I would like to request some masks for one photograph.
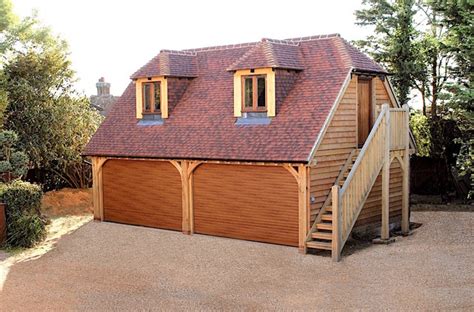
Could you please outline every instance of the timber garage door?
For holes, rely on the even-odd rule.
[[[182,226],[181,180],[180,175],[175,167],[168,162],[156,161],[112,160],[108,160],[103,167],[103,196],[104,220],[122,223],[147,226],[166,229],[181,230]]]
[[[196,233],[207,234],[219,236],[297,246],[298,242],[298,203],[297,184],[295,179],[285,168],[268,166],[204,164],[196,169],[194,177],[194,229]]]

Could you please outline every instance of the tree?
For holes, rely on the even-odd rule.
[[[4,113],[8,100],[6,89],[6,82],[3,70],[4,65],[12,58],[19,53],[24,53],[29,50],[37,50],[38,52],[48,46],[55,45],[62,40],[58,38],[54,38],[50,32],[49,28],[41,26],[36,17],[36,13],[23,19],[18,18],[12,11],[12,4],[10,0],[0,0],[0,129],[2,129],[4,124]]]
[[[90,179],[90,168],[83,163],[80,154],[83,148],[97,128],[101,120],[100,115],[91,109],[87,99],[78,95],[73,88],[74,74],[63,42],[53,46],[43,47],[42,52],[35,49],[29,50],[25,53],[18,53],[16,57],[6,64],[4,70],[7,84],[8,104],[5,114],[5,127],[18,133],[19,139],[19,147],[26,151],[33,167],[38,174],[37,179],[45,182],[40,173],[46,173],[57,181],[62,181],[73,187],[87,187]]]
[[[469,195],[470,199],[474,197],[474,172],[472,171],[474,160],[474,87],[473,83],[474,79],[474,67],[473,63],[474,59],[474,13],[474,2],[465,0],[445,0],[443,1],[432,1],[433,10],[440,15],[440,24],[444,26],[447,30],[446,38],[444,48],[447,52],[452,54],[454,62],[449,69],[450,79],[447,83],[447,91],[449,95],[447,102],[448,110],[445,114],[445,117],[456,121],[460,134],[455,140],[460,146],[459,152],[456,155],[456,164],[460,174],[470,176],[471,180],[471,189]]]
[[[0,178],[5,182],[10,182],[14,178],[20,178],[27,173],[29,162],[27,155],[23,152],[19,151],[15,148],[18,141],[18,136],[15,132],[11,131],[0,131],[0,145],[2,148],[0,151]]]
[[[356,11],[357,25],[370,26],[374,27],[374,34],[363,40],[356,41],[356,44],[367,52],[377,61],[385,65],[389,71],[394,74],[392,81],[399,100],[402,105],[408,103],[410,91],[413,85],[412,79],[416,66],[416,52],[413,47],[413,42],[417,33],[414,28],[413,23],[413,19],[415,14],[414,7],[414,0],[399,0],[395,1],[385,0],[363,0],[364,8]]]

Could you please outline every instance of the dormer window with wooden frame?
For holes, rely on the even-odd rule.
[[[242,112],[266,112],[267,110],[266,80],[266,75],[247,75],[242,77]]]
[[[143,101],[143,114],[161,114],[161,92],[160,88],[161,82],[146,82],[142,83]]]
[[[249,113],[253,113],[266,114],[266,117],[274,117],[276,112],[275,97],[275,71],[271,68],[257,68],[259,69],[238,70],[234,72],[234,117],[244,117]]]
[[[168,118],[168,86],[166,77],[161,76],[157,77],[140,78],[135,80],[136,88],[136,119],[145,119]]]

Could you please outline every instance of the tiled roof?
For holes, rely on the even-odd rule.
[[[180,84],[186,87],[185,91],[175,98],[179,99],[162,126],[138,126],[135,114],[135,85],[131,83],[117,102],[86,148],[84,155],[109,156],[228,160],[306,162],[317,137],[345,80],[351,69],[385,72],[382,68],[337,35],[322,36],[277,40],[266,39],[261,42],[187,50],[167,54],[193,60],[190,67],[194,78]],[[291,77],[280,83],[277,74],[276,94],[285,94],[277,99],[277,112],[270,125],[248,126],[236,126],[236,119],[233,115],[233,73],[226,70],[240,61],[247,55],[253,55],[252,50],[270,43],[277,56],[273,58],[275,65],[281,66],[288,63],[301,65],[302,70],[291,73],[282,70],[281,77]],[[161,65],[161,57],[156,57],[134,75],[152,75],[165,73],[153,63]],[[295,61],[287,57],[288,53],[292,55],[298,54],[299,59]],[[176,69],[180,74],[190,72],[186,69]],[[172,96],[174,91],[169,87],[169,95]],[[170,78],[169,86],[173,84],[174,78]],[[168,73],[174,73],[171,65]]]
[[[275,42],[270,39],[263,39],[260,43],[255,46],[246,53],[227,69],[230,70],[234,70],[271,67],[272,68],[279,68],[301,70],[303,69],[303,65],[301,61],[299,43],[281,41]]]
[[[131,76],[132,79],[142,78],[156,76],[192,77],[197,77],[196,58],[196,53],[190,52],[166,50],[162,50],[161,52]]]

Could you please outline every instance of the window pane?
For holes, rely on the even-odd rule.
[[[143,86],[143,95],[144,107],[144,111],[149,112],[151,111],[151,99],[150,95],[151,89],[151,84],[147,83],[146,82]]]
[[[244,83],[244,107],[249,108],[251,108],[253,105],[253,80],[250,76],[249,78],[245,78]]]
[[[265,99],[265,78],[263,77],[258,77],[257,80],[258,90],[258,94],[257,92],[258,99],[257,103],[258,107],[264,107],[266,106]]]
[[[154,111],[160,111],[161,102],[160,93],[160,83],[158,82],[154,82]]]

